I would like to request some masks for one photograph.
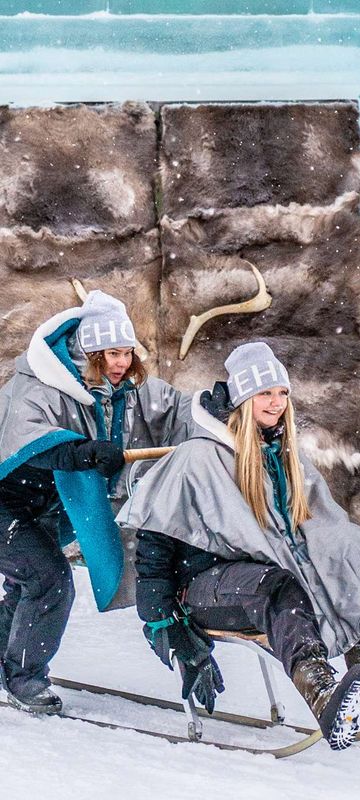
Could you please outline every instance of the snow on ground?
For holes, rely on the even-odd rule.
[[[359,743],[344,753],[332,753],[323,740],[303,753],[287,759],[275,760],[273,756],[224,751],[189,743],[176,745],[130,731],[115,731],[94,727],[83,722],[53,718],[34,718],[10,709],[0,708],[0,763],[2,796],[11,796],[11,800],[33,800],[46,795],[53,800],[66,800],[75,796],[79,800],[140,800],[151,797],[161,800],[183,800],[194,797],[198,800],[219,800],[220,795],[226,799],[273,800],[286,796],[288,800],[334,800],[341,796],[354,796],[360,787]],[[86,568],[75,568],[77,598],[61,648],[51,664],[51,674],[78,681],[179,701],[179,694],[174,675],[162,665],[150,651],[143,637],[135,609],[98,614],[92,599]],[[128,725],[186,735],[186,717],[181,713],[137,705],[120,698],[59,689],[67,713]],[[215,648],[225,678],[226,692],[218,699],[217,708],[252,716],[269,717],[268,702],[263,689],[256,654],[236,645],[222,644]],[[245,743],[252,747],[286,745],[300,736],[287,729],[254,730],[212,720],[204,720],[204,738],[232,743]],[[278,681],[287,711],[287,721],[310,727],[316,727],[313,717],[286,677],[279,669]],[[334,665],[342,672],[343,660],[338,658]]]

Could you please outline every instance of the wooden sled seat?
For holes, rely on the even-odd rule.
[[[206,629],[206,633],[212,637],[216,641],[228,641],[228,639],[242,639],[246,641],[254,642],[268,650],[271,651],[271,649],[266,634],[260,632],[254,629],[246,629],[239,631],[228,630]]]

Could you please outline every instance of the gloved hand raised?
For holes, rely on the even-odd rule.
[[[226,424],[232,411],[235,409],[231,402],[226,382],[217,381],[214,385],[212,393],[208,390],[201,392],[200,401],[201,406],[217,419]]]
[[[219,668],[211,654],[214,644],[210,636],[193,621],[187,612],[181,609],[181,617],[177,608],[169,618],[160,621],[147,623],[143,629],[145,635],[154,651],[165,665],[172,669],[170,658],[170,650],[174,650],[174,655],[179,659],[183,680],[182,696],[186,700],[193,691],[198,700],[211,715],[214,709],[216,694],[224,690],[223,680]]]

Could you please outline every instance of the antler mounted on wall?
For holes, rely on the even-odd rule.
[[[86,300],[87,294],[86,290],[81,281],[76,278],[72,278],[70,281],[75,291],[77,296],[82,303]],[[148,352],[144,346],[136,339],[136,347],[139,357],[141,361],[145,361],[148,357]]]
[[[193,340],[196,334],[203,325],[209,320],[217,316],[225,314],[239,314],[252,313],[264,310],[270,306],[272,301],[271,295],[267,292],[265,282],[259,270],[250,262],[244,259],[244,263],[250,267],[254,274],[258,284],[258,292],[254,297],[246,301],[212,308],[198,316],[194,315],[190,316],[190,321],[182,340],[179,353],[179,357],[182,361],[189,350]]]

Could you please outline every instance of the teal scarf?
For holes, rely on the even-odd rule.
[[[282,443],[280,438],[276,438],[270,443],[262,445],[266,469],[272,482],[275,508],[282,517],[285,524],[285,539],[297,562],[309,561],[306,543],[302,538],[300,531],[294,532],[289,514],[287,495],[287,484],[285,472],[281,455]]]
[[[123,383],[119,389],[115,389],[109,382],[109,395],[113,408],[113,412],[110,436],[111,441],[123,448],[123,428],[126,404],[126,393],[134,388],[134,384],[128,380]],[[101,401],[104,396],[104,392],[94,388],[91,392],[95,399],[95,409],[97,432],[97,438],[102,441],[107,440],[107,434],[105,422],[103,405]],[[109,480],[108,487],[108,492],[111,497],[113,495],[120,475],[120,471]]]

